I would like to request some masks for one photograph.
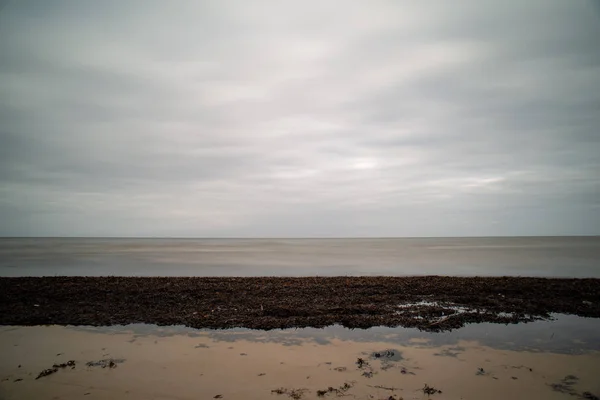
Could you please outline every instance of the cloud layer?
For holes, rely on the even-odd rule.
[[[536,1],[400,2],[390,1],[237,1],[101,1],[9,2],[0,14],[0,235],[117,236],[407,236],[600,234],[600,10],[595,2]]]

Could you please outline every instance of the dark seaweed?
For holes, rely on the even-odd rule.
[[[88,325],[101,326],[142,322],[163,325],[184,325],[196,328],[226,328],[241,327],[264,330],[295,327],[321,327],[337,324],[350,328],[367,328],[375,326],[392,326],[415,327],[425,331],[445,331],[459,328],[469,323],[490,322],[507,324],[550,318],[550,312],[600,318],[600,279],[569,279],[502,277],[429,277],[315,277],[293,278],[259,277],[240,278],[102,277],[42,277],[0,278],[0,325]]]

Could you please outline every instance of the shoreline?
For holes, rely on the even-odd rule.
[[[550,318],[551,313],[558,313],[600,318],[600,279],[531,278],[521,277],[450,277],[444,276],[380,277],[245,277],[241,278],[181,277],[36,277],[0,278],[0,325],[80,325],[103,326],[145,323],[160,325],[183,325],[194,328],[224,329],[229,328],[270,329],[312,327],[318,328],[336,324],[349,328],[368,328],[376,326],[411,327],[426,331],[444,331],[457,329],[469,323],[517,323]]]
[[[454,400],[483,398],[487,400],[530,399],[562,400],[579,399],[597,400],[600,387],[597,377],[600,353],[560,354],[549,351],[528,351],[492,347],[477,341],[459,340],[453,343],[435,343],[423,337],[402,341],[393,336],[374,338],[341,338],[334,334],[319,337],[293,330],[282,332],[198,332],[193,335],[184,334],[164,335],[159,327],[139,334],[127,329],[109,333],[102,328],[79,329],[71,327],[45,326],[41,327],[14,327],[0,331],[0,399],[140,399],[216,399],[329,400],[343,398],[388,400],[413,399]]]

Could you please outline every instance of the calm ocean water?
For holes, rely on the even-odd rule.
[[[503,238],[411,238],[389,239],[158,239],[18,238],[0,238],[0,276],[45,276],[62,275],[101,276],[106,275],[129,276],[316,276],[359,275],[412,275],[503,276],[600,277],[600,237],[509,237]]]

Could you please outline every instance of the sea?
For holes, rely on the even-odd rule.
[[[379,238],[325,239],[204,239],[156,238],[0,238],[0,277],[31,276],[415,276],[419,275],[484,276],[600,277],[600,236],[578,237],[488,237],[466,238]]]

